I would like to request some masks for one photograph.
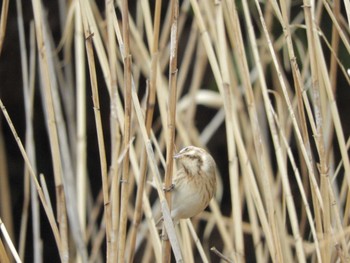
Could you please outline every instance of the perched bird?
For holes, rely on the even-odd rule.
[[[184,148],[174,156],[178,163],[178,169],[177,173],[174,177],[172,187],[164,191],[172,191],[171,216],[175,223],[180,219],[184,219],[192,217],[203,211],[208,205],[216,191],[216,165],[214,160],[211,155],[204,150],[200,148],[192,146],[189,146]]]

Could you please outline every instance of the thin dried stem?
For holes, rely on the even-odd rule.
[[[173,168],[174,143],[175,141],[175,120],[176,112],[177,90],[177,74],[178,70],[177,67],[178,45],[178,26],[179,4],[177,0],[172,0],[171,3],[172,16],[171,17],[170,50],[169,82],[168,113],[167,126],[168,128],[166,142],[167,140],[166,155],[166,171],[164,181],[164,185],[165,189],[170,189],[173,182],[172,180]],[[170,245],[165,228],[163,226],[163,247],[162,262],[165,263],[170,262],[171,253]],[[166,191],[165,196],[167,203],[171,211],[171,191]]]

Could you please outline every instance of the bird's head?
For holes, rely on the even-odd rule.
[[[204,150],[200,148],[193,146],[188,146],[184,148],[180,151],[180,152],[174,155],[174,159],[178,160],[179,163],[183,168],[189,175],[196,175],[200,173],[202,171],[206,172],[210,172],[214,170],[215,168],[215,163],[212,157]]]

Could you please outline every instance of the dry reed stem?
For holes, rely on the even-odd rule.
[[[224,8],[220,1],[216,6],[217,12],[216,14],[217,20],[216,24],[219,43],[218,50],[219,61],[223,79],[224,93],[224,106],[226,114],[226,139],[227,137],[230,182],[232,209],[232,222],[234,227],[233,231],[234,235],[235,253],[236,258],[235,262],[245,262],[244,242],[242,226],[241,207],[241,199],[239,195],[239,180],[237,154],[234,139],[231,135],[233,134],[233,119],[232,113],[234,109],[231,81],[230,80],[227,59],[228,54],[227,50],[225,33],[224,29],[225,27],[224,23],[223,8]],[[229,251],[233,254],[233,251]]]
[[[130,140],[131,118],[131,112],[132,108],[131,103],[131,61],[130,46],[128,6],[128,2],[125,0],[122,3],[122,16],[123,28],[124,54],[124,88],[123,86],[124,94],[124,133],[123,142],[124,150],[126,150],[126,154],[123,161],[123,165],[121,183],[121,194],[120,217],[119,225],[118,242],[118,262],[125,262],[125,246],[126,238],[127,216],[127,211],[129,192],[129,154],[128,145]]]
[[[113,16],[115,8],[113,1],[105,1],[106,10],[107,34],[107,50],[110,73],[110,96],[111,100],[110,105],[110,117],[111,149],[111,165],[109,171],[109,175],[112,179],[111,188],[111,200],[112,224],[111,243],[112,255],[116,257],[118,253],[118,239],[117,241],[120,214],[120,208],[119,210],[120,202],[120,183],[118,174],[120,170],[118,159],[119,151],[120,151],[121,139],[117,117],[116,109],[117,107],[116,97],[114,94],[118,93],[117,80],[117,50],[113,24]],[[116,259],[110,258],[111,262],[116,261]]]
[[[298,227],[298,222],[295,207],[294,201],[291,197],[292,195],[290,187],[288,178],[287,171],[284,165],[285,161],[283,158],[282,149],[279,140],[277,132],[276,125],[274,124],[272,115],[269,109],[273,107],[272,106],[269,98],[263,71],[261,64],[259,62],[260,60],[256,42],[256,38],[254,33],[248,10],[247,4],[244,4],[244,9],[248,24],[250,39],[252,43],[255,60],[258,71],[264,101],[267,112],[266,112],[272,136],[278,164],[279,169],[282,180],[283,188],[286,196],[287,208],[289,212],[292,229],[296,243],[297,253],[299,262],[305,262],[305,256],[303,251],[302,242]]]
[[[68,262],[69,258],[68,243],[67,222],[64,191],[62,181],[62,167],[58,137],[55,112],[53,103],[52,90],[52,86],[49,69],[49,64],[47,51],[45,45],[49,45],[47,36],[45,36],[45,30],[43,26],[45,22],[42,15],[42,8],[41,3],[37,0],[32,1],[37,41],[37,46],[39,53],[41,74],[44,87],[45,108],[47,115],[47,121],[49,137],[53,166],[56,191],[57,215],[61,240],[59,248],[60,249],[61,259],[64,262]]]
[[[86,92],[85,88],[86,82],[86,78],[85,65],[86,61],[84,53],[84,34],[82,22],[80,4],[76,3],[74,11],[75,16],[74,27],[74,42],[75,58],[78,63],[75,64],[76,76],[76,95],[77,93],[76,106],[77,110],[76,117],[76,168],[76,172],[77,176],[76,181],[76,185],[78,213],[79,220],[82,236],[86,238],[86,210],[87,190],[86,192],[87,184],[87,157],[86,118]]]
[[[172,0],[170,5],[171,11],[171,27],[170,38],[169,81],[168,106],[167,125],[166,150],[166,167],[164,181],[164,189],[170,189],[173,182],[172,178],[173,176],[173,158],[174,154],[175,132],[175,126],[177,95],[177,75],[178,71],[177,67],[178,45],[178,24],[179,8],[179,4],[177,0]],[[163,226],[162,234],[163,236],[162,262],[165,263],[170,262],[171,252],[169,239],[167,237],[165,226]],[[171,212],[171,191],[165,191],[165,198]]]
[[[88,23],[88,6],[82,1],[79,2],[81,9],[85,40],[86,49],[88,61],[92,94],[92,98],[93,102],[95,119],[97,133],[101,170],[101,176],[102,180],[103,196],[105,217],[107,246],[107,262],[109,262],[108,260],[111,256],[110,240],[111,236],[111,216],[109,194],[109,190],[107,174],[107,166],[103,132],[102,123],[100,112],[100,108],[98,91],[97,82],[96,72],[92,42],[95,32],[92,32]]]
[[[59,232],[55,219],[54,215],[50,209],[47,202],[39,183],[38,182],[37,177],[31,164],[27,154],[26,153],[22,143],[19,137],[7,111],[1,99],[0,100],[0,107],[7,122],[15,139],[24,160],[26,166],[27,166],[32,179],[34,181],[36,189],[38,193],[39,197],[49,221],[51,228],[53,232],[58,249],[60,252],[61,241]]]
[[[264,150],[263,141],[257,114],[257,108],[254,97],[252,88],[249,77],[249,71],[241,32],[237,13],[235,11],[234,5],[232,8],[232,23],[234,27],[234,33],[235,37],[238,41],[237,50],[238,62],[243,66],[238,68],[240,73],[241,73],[243,85],[246,91],[246,102],[248,106],[248,111],[250,123],[253,130],[253,135],[255,151],[257,155],[258,168],[259,174],[257,175],[258,181],[263,189],[270,189],[272,184],[271,175],[267,171],[266,163],[264,160],[266,157],[266,151]],[[277,221],[276,210],[275,205],[273,203],[273,193],[270,191],[263,191],[264,202],[266,206],[269,223],[272,233],[276,253],[272,261],[279,262],[283,261],[282,247],[285,239],[283,235],[285,231],[280,231]]]
[[[8,169],[5,151],[5,145],[4,136],[2,132],[0,132],[0,175],[1,173],[0,180],[0,187],[1,185],[0,194],[0,200],[4,200],[2,201],[6,203],[3,205],[1,205],[0,214],[3,215],[3,220],[4,224],[8,225],[7,230],[9,234],[12,239],[14,238],[13,227],[13,220],[11,210],[12,210],[11,201],[10,189],[9,184]],[[23,215],[28,215],[28,207],[29,197],[29,193],[26,194],[23,207],[23,211],[27,213]],[[27,222],[27,217],[23,217],[23,220],[20,222],[26,226]],[[4,256],[4,261],[7,254],[5,248],[3,252]],[[29,188],[28,180],[26,180],[28,186]],[[19,246],[20,248],[24,246]],[[0,258],[1,261],[1,255]]]
[[[22,262],[17,252],[16,248],[15,248],[11,239],[8,233],[4,224],[0,217],[0,228],[6,242],[16,262],[17,263],[18,263]]]
[[[236,262],[232,260],[231,260],[220,252],[214,247],[213,246],[210,250],[218,256],[222,260],[229,263]]]
[[[161,184],[160,174],[157,165],[154,154],[149,137],[147,134],[146,129],[144,125],[144,120],[142,114],[140,105],[134,87],[132,93],[133,104],[135,109],[135,111],[138,121],[139,126],[146,149],[149,163],[154,180],[156,184],[155,184],[160,201],[162,211],[164,220],[164,223],[174,255],[177,261],[177,262],[181,262],[182,258],[177,239],[173,223],[171,219],[169,207],[168,206],[163,192],[163,188]]]
[[[0,239],[0,258],[1,262],[10,262],[10,260],[8,256],[4,245],[2,241],[2,239]]]
[[[21,51],[21,63],[23,87],[24,98],[24,102],[26,110],[26,148],[32,163],[35,163],[34,146],[32,142],[34,142],[33,135],[33,129],[31,120],[32,114],[32,109],[29,82],[29,73],[27,57],[27,52],[25,44],[25,38],[23,16],[21,1],[16,1],[16,7],[18,15],[17,17],[18,29]],[[32,204],[33,226],[33,235],[35,240],[34,244],[39,244],[40,230],[37,195],[34,184],[30,182],[30,176],[28,172],[25,172],[24,187],[24,196],[21,223],[19,245],[19,254],[20,258],[24,259],[24,255],[26,239],[26,235],[28,222],[28,214],[30,198],[31,197]],[[40,246],[36,245],[33,247],[34,253],[34,261],[39,260],[42,256]],[[30,36],[31,44],[35,46],[33,32],[33,24],[31,24],[31,32]],[[31,186],[31,192],[29,190]]]
[[[7,19],[8,13],[9,4],[9,0],[4,0],[2,3],[1,11],[0,26],[0,53],[1,55],[3,45],[6,32]]]
[[[331,226],[329,209],[330,205],[329,200],[329,196],[327,186],[327,182],[328,178],[327,174],[328,170],[325,158],[324,139],[322,130],[323,128],[323,123],[320,106],[321,101],[320,94],[320,89],[321,85],[319,75],[319,70],[317,67],[318,63],[318,59],[316,55],[316,40],[317,36],[315,35],[314,24],[313,22],[314,18],[311,12],[311,3],[307,1],[304,1],[305,8],[304,9],[307,34],[307,38],[309,43],[309,49],[311,72],[314,107],[316,126],[315,140],[319,158],[320,158],[319,162],[318,167],[320,174],[321,179],[320,186],[321,192],[323,199],[324,208],[323,213],[323,220],[324,238],[327,239],[330,237]],[[325,262],[329,262],[331,258],[331,247],[326,247],[322,252],[322,258]]]
[[[156,81],[158,64],[158,42],[159,30],[160,24],[159,24],[161,12],[160,8],[161,6],[161,1],[157,0],[155,8],[154,23],[154,30],[153,41],[150,41],[150,37],[152,30],[147,22],[146,25],[148,35],[149,46],[152,46],[152,56],[151,69],[150,80],[147,84],[148,89],[145,124],[146,128],[147,135],[150,135],[152,123],[155,104],[156,85]],[[137,232],[141,220],[142,212],[142,204],[148,198],[144,198],[144,188],[146,181],[147,157],[145,148],[143,149],[141,157],[141,162],[140,169],[141,171],[137,191],[135,205],[135,209],[132,228],[130,232],[131,232],[128,262],[133,262]],[[149,12],[146,13],[149,17],[148,22],[150,18]]]

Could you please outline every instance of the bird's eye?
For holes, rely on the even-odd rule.
[[[189,147],[187,147],[183,148],[180,152],[180,153],[184,153],[188,151],[189,149]]]

